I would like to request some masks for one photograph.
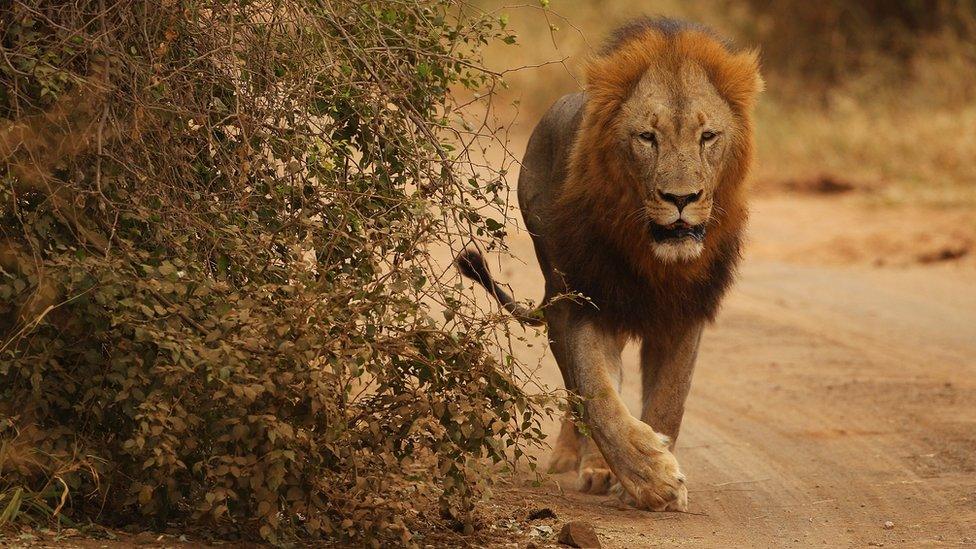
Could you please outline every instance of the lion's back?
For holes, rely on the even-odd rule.
[[[575,137],[581,121],[586,98],[584,93],[580,92],[563,96],[554,103],[539,121],[530,137],[522,163],[518,184],[518,196],[519,204],[527,229],[534,235],[539,236],[544,235],[547,224],[547,212],[558,194],[567,175],[569,159]]]

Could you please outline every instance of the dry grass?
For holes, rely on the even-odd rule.
[[[827,107],[809,109],[795,108],[781,102],[769,101],[762,104],[757,117],[759,161],[755,173],[755,180],[764,187],[774,186],[779,182],[801,180],[829,176],[875,190],[885,201],[902,202],[918,200],[931,205],[976,205],[976,135],[976,106],[962,105],[955,107],[909,107],[902,109],[891,103],[878,103],[867,108],[855,98],[840,96]]]

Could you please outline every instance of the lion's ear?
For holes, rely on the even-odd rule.
[[[586,90],[590,97],[598,102],[620,102],[627,98],[633,87],[650,64],[653,52],[660,47],[660,39],[654,36],[650,36],[641,42],[628,44],[613,52],[590,58],[585,64]]]
[[[720,92],[737,110],[744,111],[751,109],[755,102],[757,97],[765,88],[765,83],[760,72],[759,50],[754,49],[732,55],[718,66],[716,82]]]
[[[761,73],[761,55],[759,49],[752,49],[747,52],[747,54],[750,58],[751,69],[754,76],[754,80],[752,93],[754,97],[765,91],[765,81]]]
[[[591,99],[595,99],[598,103],[612,104],[625,100],[646,70],[667,46],[668,40],[662,33],[652,28],[649,28],[611,51],[602,53],[589,59],[585,66],[586,82],[586,89]]]

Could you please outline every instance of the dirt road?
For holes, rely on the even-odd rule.
[[[648,513],[627,508],[610,496],[587,496],[576,491],[574,474],[558,475],[542,487],[515,484],[497,491],[497,514],[524,520],[527,510],[551,506],[559,520],[545,522],[555,528],[567,520],[591,521],[606,547],[937,546],[976,545],[976,269],[956,262],[934,266],[870,267],[876,247],[868,237],[859,261],[826,261],[814,252],[817,241],[828,247],[844,236],[845,219],[864,215],[859,199],[825,199],[784,196],[755,202],[748,250],[738,283],[726,301],[717,323],[706,332],[676,454],[689,478],[690,514]],[[505,260],[497,270],[522,298],[539,299],[542,284],[527,235],[519,232],[510,241],[517,260]],[[560,377],[540,334],[518,350],[524,360],[541,360],[541,376],[546,383],[560,387]],[[625,398],[637,410],[639,383],[634,348],[625,355]],[[881,233],[904,234],[903,218],[892,211],[869,214]],[[800,242],[811,254],[797,257]]]

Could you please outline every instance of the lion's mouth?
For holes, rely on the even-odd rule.
[[[706,231],[704,224],[695,225],[693,226],[683,222],[679,221],[672,224],[665,226],[652,223],[650,227],[650,231],[653,238],[659,242],[689,238],[693,239],[698,242],[703,242]]]

